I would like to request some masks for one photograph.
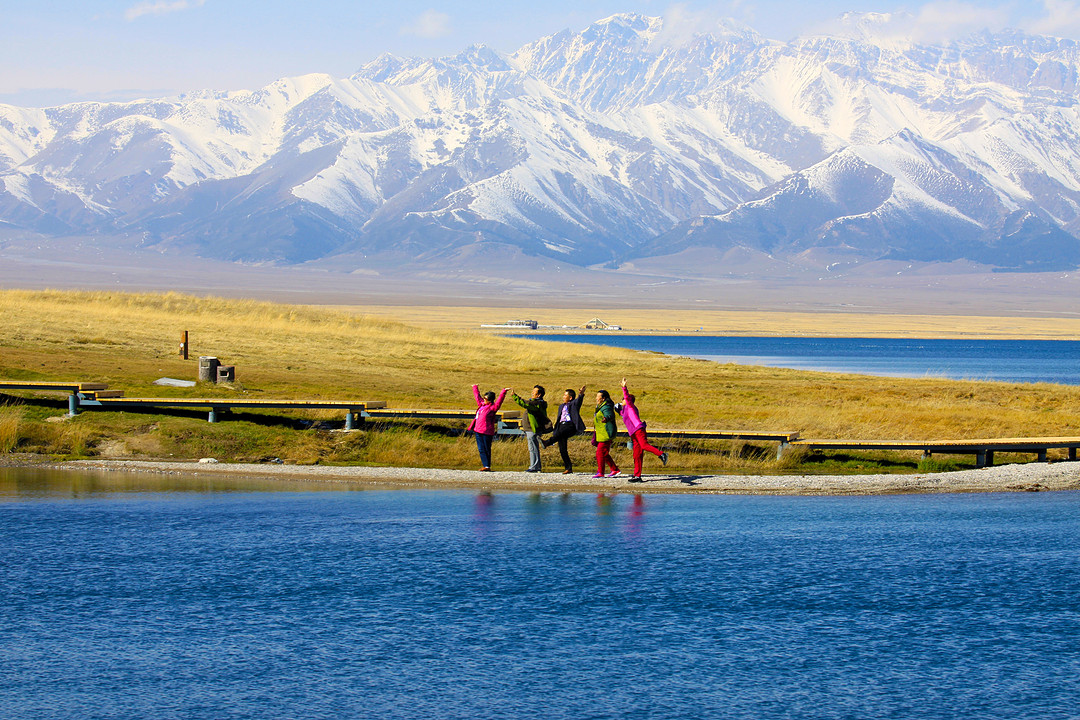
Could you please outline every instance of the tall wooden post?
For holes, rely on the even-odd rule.
[[[188,359],[189,348],[188,339],[188,331],[184,330],[182,334],[180,346],[180,354],[184,360]]]

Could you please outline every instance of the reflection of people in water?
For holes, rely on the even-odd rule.
[[[486,490],[481,492],[477,495],[475,503],[477,511],[477,516],[486,516],[490,515],[490,511],[494,503],[494,497],[491,492]]]
[[[475,529],[478,535],[485,536],[495,524],[494,497],[490,491],[485,490],[481,492],[476,496],[474,505],[475,509],[473,518],[475,525]]]
[[[626,515],[625,532],[632,534],[640,533],[644,529],[645,507],[645,501],[643,495],[635,494]],[[596,496],[596,505],[597,519],[603,521],[602,528],[609,529],[613,528],[612,521],[615,517],[616,501],[619,496],[618,493],[607,494],[599,491]]]
[[[607,516],[611,514],[612,507],[615,494],[608,495],[602,492],[599,492],[596,497],[596,502],[598,514]]]
[[[644,530],[645,504],[643,496],[637,493],[634,497],[628,514],[626,526],[626,532],[631,535],[638,535]]]

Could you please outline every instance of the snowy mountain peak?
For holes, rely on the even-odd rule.
[[[505,56],[484,44],[476,44],[454,57],[462,63],[468,63],[474,67],[499,72],[512,70],[508,64]]]
[[[282,79],[255,91],[206,92],[130,103],[89,103],[37,110],[0,106],[0,243],[6,233],[107,238],[139,236],[144,244],[244,261],[293,263],[347,255],[340,263],[427,263],[438,270],[486,242],[578,264],[613,263],[639,256],[676,255],[687,258],[687,273],[700,271],[695,256],[738,248],[796,259],[811,249],[870,258],[936,261],[964,260],[1015,269],[1080,266],[1080,50],[1074,42],[1010,33],[976,35],[946,43],[915,42],[901,32],[910,15],[847,14],[834,31],[779,44],[732,21],[715,22],[676,7],[664,19],[625,13],[539,39],[508,56],[480,44],[443,58],[378,57],[344,80],[317,74]]]
[[[634,13],[618,13],[593,23],[581,33],[582,36],[591,38],[608,37],[624,39],[635,37],[647,40],[653,35],[661,30],[663,23],[662,18],[646,16]]]
[[[519,72],[506,56],[483,44],[477,44],[469,47],[455,55],[432,59],[406,58],[385,54],[365,66],[352,77],[398,86],[432,83],[460,83],[464,77],[496,73]]]
[[[357,70],[352,77],[364,77],[380,82],[387,77],[391,77],[405,68],[418,64],[420,60],[413,58],[406,58],[390,53],[383,53]]]

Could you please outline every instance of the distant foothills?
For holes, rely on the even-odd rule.
[[[838,32],[777,43],[731,21],[701,35],[675,37],[659,18],[618,14],[578,31],[544,37],[507,56],[480,45],[438,60],[382,56],[345,79],[314,75],[283,79],[256,91],[208,92],[123,103],[81,103],[49,108],[0,107],[0,245],[29,239],[45,246],[75,237],[106,247],[140,248],[246,263],[319,265],[348,271],[481,265],[491,251],[552,259],[575,266],[644,267],[656,262],[695,275],[725,272],[726,267],[780,262],[829,267],[887,260],[1023,271],[1070,270],[1080,266],[1080,48],[1074,41],[1009,32],[932,45],[891,37],[889,15],[846,15]]]

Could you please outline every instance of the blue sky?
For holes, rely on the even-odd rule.
[[[24,105],[47,105],[83,99],[128,99],[141,96],[163,96],[196,89],[253,89],[283,77],[317,71],[344,77],[383,52],[428,57],[451,54],[480,42],[509,53],[530,41],[566,28],[578,31],[594,21],[622,11],[662,16],[693,29],[705,28],[718,17],[736,17],[768,37],[784,40],[819,29],[845,12],[906,12],[915,16],[919,27],[939,35],[961,34],[982,28],[1015,27],[1029,31],[1080,39],[1080,0],[938,0],[923,3],[894,0],[694,0],[550,0],[536,1],[387,0],[356,2],[336,0],[3,0],[0,20],[0,102]]]

